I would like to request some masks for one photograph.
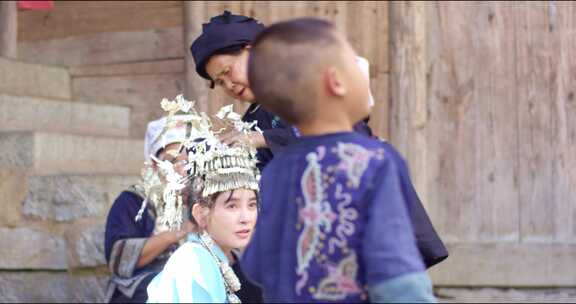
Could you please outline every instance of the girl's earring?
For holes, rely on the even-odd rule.
[[[213,241],[209,234],[208,234],[206,230],[203,230],[199,237],[208,247],[212,247],[213,243]]]

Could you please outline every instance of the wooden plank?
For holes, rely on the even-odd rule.
[[[468,48],[468,56],[474,53],[475,61],[471,73],[473,96],[477,118],[475,126],[475,133],[469,135],[475,137],[475,146],[468,149],[475,149],[476,157],[475,161],[477,170],[475,174],[476,192],[474,208],[475,239],[485,241],[499,240],[504,241],[519,241],[519,200],[517,179],[518,171],[518,123],[516,82],[515,75],[516,66],[513,37],[515,32],[514,19],[516,8],[505,3],[489,2],[479,2],[478,6],[462,7],[475,15],[471,45],[477,44],[475,48]],[[462,62],[457,68],[464,69],[468,60]]]
[[[19,33],[21,41],[32,41],[54,39],[96,33],[141,30],[176,27],[182,25],[182,1],[60,1],[55,3],[54,9],[49,11],[21,11],[17,20],[20,24]]]
[[[491,287],[549,287],[576,286],[576,275],[574,271],[576,267],[576,244],[524,244],[502,243],[459,243],[455,244],[446,244],[451,255],[447,260],[429,270],[434,286],[466,286],[471,287],[476,286]]]
[[[388,116],[389,118],[389,104],[388,100],[389,92],[389,74],[385,73],[381,73],[370,79],[370,86],[375,102],[370,118],[369,124],[375,135],[382,139],[389,139]]]
[[[574,87],[576,63],[574,59],[576,42],[574,37],[576,4],[572,3],[550,3],[528,4],[518,10],[517,23],[517,56],[518,100],[522,101],[519,105],[519,140],[522,147],[519,152],[520,163],[520,198],[522,203],[521,224],[522,240],[528,242],[564,242],[576,240],[576,209],[575,205],[576,179],[572,169],[576,164],[575,134],[576,126],[573,118],[576,110],[574,99]]]
[[[137,62],[151,60],[176,59],[184,57],[184,52],[181,27],[175,27],[161,29],[125,32],[101,33],[90,34],[79,36],[48,40],[27,42],[20,43],[20,58],[30,62],[46,63],[50,64],[72,66],[96,64],[103,64],[129,62]]]
[[[185,69],[185,59],[167,59],[169,60],[147,61],[131,63],[112,64],[102,65],[90,65],[71,67],[69,70],[72,77],[104,76],[125,75],[165,74],[183,73]]]
[[[293,18],[302,17],[297,15],[297,12],[300,12],[302,8],[304,8],[306,4],[304,1],[269,1],[269,10],[270,20],[273,22],[285,21]]]
[[[314,17],[324,19],[333,22],[339,30],[346,34],[347,29],[346,25],[347,15],[347,3],[343,1],[342,2],[336,1],[312,1],[307,3],[306,15],[310,17]]]
[[[377,43],[374,44],[373,55],[371,62],[371,74],[376,75],[389,72],[389,48],[390,44],[389,31],[389,8],[390,4],[387,2],[383,2],[377,1],[372,7],[375,11],[375,18],[373,19],[373,23],[369,30],[373,29],[376,35],[373,39],[375,39]]]
[[[0,57],[16,58],[18,49],[17,44],[17,14],[16,1],[1,1],[0,4]]]
[[[558,28],[561,32],[560,37],[560,61],[557,67],[558,72],[558,89],[555,99],[557,105],[558,145],[555,167],[557,177],[554,190],[557,194],[558,211],[557,226],[559,232],[556,239],[565,242],[576,242],[576,236],[576,171],[571,168],[576,168],[576,120],[572,118],[576,117],[576,91],[573,86],[576,81],[576,40],[575,30],[576,26],[576,4],[572,2],[561,3],[549,2],[548,7],[552,22],[555,14],[558,14]]]
[[[514,29],[510,22],[514,13],[512,5],[494,3],[478,3],[438,2],[433,5],[427,5],[427,22],[419,24],[428,30],[418,39],[425,42],[424,46],[415,44],[412,37],[402,37],[403,33],[392,30],[393,39],[392,76],[399,65],[404,64],[408,68],[399,75],[407,74],[406,79],[392,80],[391,90],[404,91],[399,99],[393,99],[393,108],[392,138],[394,143],[398,142],[412,169],[415,186],[423,198],[433,220],[444,239],[451,241],[508,241],[519,240],[519,204],[517,180],[518,169],[517,116],[516,108],[514,47],[511,39]],[[417,50],[424,49],[424,58],[409,59],[413,56],[411,47]],[[410,21],[406,26],[417,26],[418,20]],[[421,78],[415,80],[411,79],[413,74]]]
[[[372,55],[373,46],[378,43],[379,34],[374,32],[374,21],[375,17],[374,4],[363,1],[348,1],[345,13],[346,15],[346,20],[344,26],[348,39],[359,55],[368,59],[371,63],[375,61],[375,56]]]

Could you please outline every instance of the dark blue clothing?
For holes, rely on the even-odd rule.
[[[297,129],[291,127],[277,116],[267,111],[257,103],[252,103],[245,113],[242,119],[243,121],[248,122],[257,121],[257,126],[263,131],[263,135],[268,146],[268,148],[263,148],[257,149],[257,157],[259,162],[257,165],[261,172],[269,161],[273,160],[273,156],[286,146],[295,141],[299,136]],[[372,137],[372,132],[367,123],[367,119],[358,123],[354,126],[354,130],[360,134]]]
[[[107,220],[105,238],[105,252],[106,260],[109,262],[113,244],[118,240],[130,238],[147,238],[151,236],[153,232],[155,223],[155,219],[151,216],[149,212],[143,212],[141,221],[135,222],[135,218],[142,205],[143,198],[133,192],[127,191],[123,191],[117,198],[110,209]]]
[[[257,121],[257,126],[263,131],[263,135],[268,146],[268,148],[261,148],[257,149],[257,156],[258,160],[257,167],[262,171],[269,161],[271,161],[275,153],[277,153],[284,147],[293,142],[296,138],[292,129],[277,116],[272,114],[267,111],[257,103],[252,103],[241,120],[248,122]]]
[[[243,257],[243,266],[246,273],[263,287],[265,301],[300,302],[334,301],[341,302],[363,302],[368,300],[367,291],[370,287],[407,274],[424,272],[425,268],[417,246],[409,214],[409,206],[414,204],[403,188],[410,189],[403,183],[408,183],[405,165],[399,161],[398,155],[391,146],[374,139],[352,132],[300,138],[278,153],[265,169],[261,181],[261,196],[263,203],[253,238]]]
[[[119,302],[131,302],[135,303],[146,301],[147,297],[147,285],[154,276],[161,271],[168,258],[170,252],[175,249],[175,245],[171,246],[165,253],[157,257],[150,263],[142,267],[136,266],[147,239],[153,235],[155,220],[155,214],[150,204],[143,210],[142,217],[137,222],[135,219],[142,205],[144,199],[133,191],[123,191],[114,202],[109,212],[106,225],[105,238],[105,255],[111,274],[111,278],[107,293],[107,301],[114,303]]]

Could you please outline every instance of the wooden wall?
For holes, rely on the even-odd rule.
[[[198,100],[205,111],[214,112],[220,105],[233,102],[219,93],[208,89],[205,81],[195,74],[188,49],[191,42],[200,32],[202,23],[207,22],[209,18],[226,10],[255,17],[266,24],[294,17],[311,16],[326,18],[335,22],[342,31],[346,32],[359,54],[369,59],[371,63],[371,84],[376,103],[371,124],[379,135],[387,138],[388,62],[388,3],[372,1],[321,1],[315,2],[295,1],[93,1],[57,1],[52,11],[20,11],[19,19],[20,58],[29,61],[70,66],[73,78],[74,96],[79,99],[102,103],[113,103],[131,106],[134,114],[132,118],[132,136],[140,138],[144,135],[146,122],[161,115],[158,105],[161,97],[172,97],[185,90],[188,98]],[[235,103],[240,112],[247,106]]]
[[[396,2],[391,5],[391,140],[408,158],[417,187],[440,233],[450,244],[452,257],[432,272],[436,284],[458,286],[576,286],[576,138],[576,103],[574,99],[576,70],[576,4],[572,2],[434,2]]]

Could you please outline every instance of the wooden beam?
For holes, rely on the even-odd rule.
[[[29,62],[57,65],[76,66],[151,61],[182,58],[182,27],[172,27],[159,29],[123,32],[94,33],[58,39],[35,41],[19,41],[19,58]]]
[[[17,12],[16,1],[0,1],[0,56],[4,57],[13,58],[17,58]]]
[[[184,59],[165,59],[167,60],[147,61],[126,63],[110,64],[88,65],[72,67],[69,70],[72,77],[104,76],[135,75],[164,74],[184,73],[185,65]]]
[[[198,109],[198,110],[210,113],[211,108],[211,104],[208,99],[208,90],[207,81],[197,75],[195,68],[195,64],[190,52],[190,47],[192,43],[202,32],[202,24],[207,21],[205,17],[205,5],[204,1],[184,1],[184,18],[183,33],[185,65],[185,81],[184,94],[187,99],[196,100]]]
[[[389,8],[390,48],[391,55],[390,60],[390,96],[391,104],[389,116],[391,118],[389,124],[390,140],[407,159],[411,169],[414,186],[422,198],[427,198],[427,142],[426,126],[428,122],[427,111],[427,89],[426,84],[427,60],[426,21],[427,3],[420,1],[392,1]],[[426,206],[428,200],[424,199],[422,203]]]
[[[546,243],[454,243],[447,245],[450,255],[448,259],[430,270],[430,275],[435,286],[488,287],[571,287],[576,286],[576,244]]]

